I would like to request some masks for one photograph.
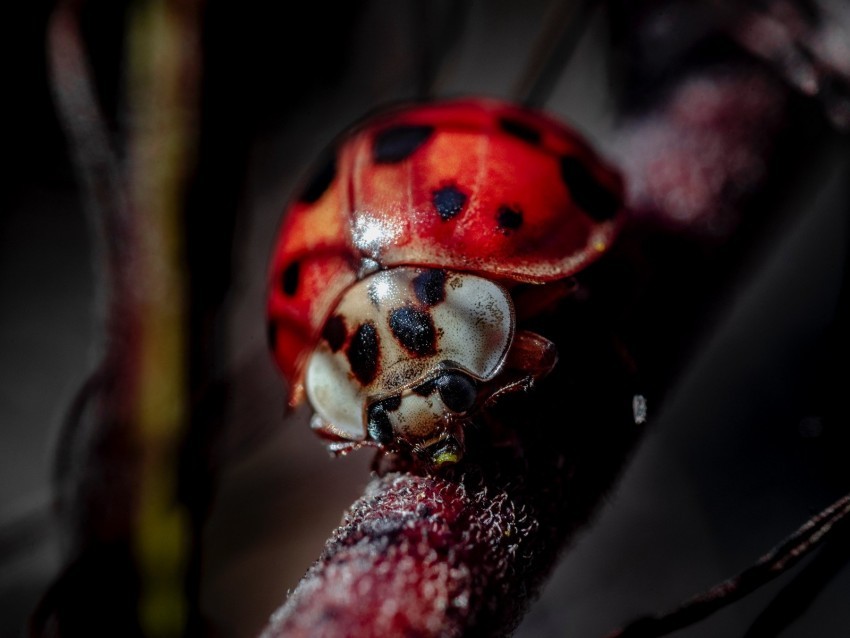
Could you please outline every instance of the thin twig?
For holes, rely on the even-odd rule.
[[[178,636],[184,632],[192,601],[186,601],[186,571],[192,544],[185,505],[178,500],[178,457],[190,416],[187,379],[188,289],[185,270],[183,221],[186,193],[196,160],[201,0],[174,3],[152,0],[132,5],[126,34],[129,117],[126,163],[118,159],[98,101],[79,26],[82,0],[62,0],[51,17],[48,37],[52,87],[87,200],[100,280],[98,288],[104,318],[102,363],[80,393],[59,442],[56,483],[65,501],[62,505],[74,532],[66,567],[48,590],[33,618],[32,633],[93,634]]]
[[[412,39],[416,50],[414,76],[416,80],[415,97],[421,100],[431,99],[438,91],[438,80],[447,58],[460,37],[466,24],[470,0],[446,0],[442,2],[431,0],[415,0],[412,6],[411,16],[412,22]]]
[[[556,0],[554,5],[544,20],[543,30],[538,37],[528,63],[511,94],[514,100],[530,107],[542,107],[551,94],[565,66],[578,44],[591,14],[597,4],[597,0]]]
[[[131,225],[125,177],[96,94],[90,66],[80,32],[79,17],[84,0],[60,0],[51,18],[47,34],[50,83],[57,105],[57,113],[68,138],[76,170],[83,187],[87,205],[83,208],[88,216],[93,241],[92,250],[97,258],[95,272],[102,278],[96,290],[102,310],[109,316],[114,315],[115,308],[110,309],[106,306],[117,302],[122,297],[114,293],[129,283],[128,266],[126,251]]]
[[[654,638],[665,635],[702,620],[717,611],[741,599],[782,574],[795,565],[823,542],[841,521],[850,514],[850,495],[846,495],[809,520],[785,540],[761,558],[753,565],[731,578],[716,585],[707,591],[696,596],[670,612],[639,618],[625,627],[609,634],[606,638]]]

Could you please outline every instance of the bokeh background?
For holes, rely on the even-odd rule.
[[[266,350],[264,295],[267,263],[283,205],[320,151],[347,125],[380,104],[414,96],[423,66],[422,33],[435,43],[440,65],[432,83],[436,95],[478,94],[509,97],[553,8],[542,0],[469,1],[461,14],[448,2],[421,3],[380,0],[286,5],[249,0],[206,3],[205,69],[211,87],[205,115],[219,130],[204,149],[211,242],[227,242],[232,253],[219,267],[223,291],[216,374],[228,380],[221,439],[215,455],[215,494],[204,539],[201,608],[219,637],[254,636],[319,553],[327,536],[369,479],[370,452],[332,460],[309,432],[305,409],[283,420],[284,390]],[[774,221],[765,225],[733,283],[711,302],[715,311],[663,406],[650,405],[648,432],[616,489],[563,558],[516,635],[599,637],[639,614],[664,610],[749,565],[772,545],[850,488],[845,400],[848,383],[845,273],[850,199],[850,158],[846,136],[837,132],[814,161],[802,167]],[[12,5],[6,31],[13,31],[5,135],[8,160],[0,216],[0,635],[20,635],[27,615],[61,564],[62,537],[50,514],[50,476],[58,429],[74,395],[92,371],[101,337],[90,236],[79,187],[49,91],[44,34],[52,2],[32,2]],[[615,106],[623,73],[606,33],[604,12],[594,12],[545,106],[616,156],[619,114]],[[124,3],[90,0],[83,23],[100,92],[113,129],[121,131]],[[850,628],[850,573],[846,550],[827,561],[836,572],[805,614],[781,636],[844,636]],[[758,615],[801,571],[800,567],[746,600],[675,636],[743,636]]]

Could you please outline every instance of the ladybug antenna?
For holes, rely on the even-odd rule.
[[[733,577],[692,598],[673,610],[663,614],[643,616],[610,634],[605,638],[657,638],[699,622],[719,610],[741,599],[789,570],[828,538],[847,544],[850,539],[850,493],[838,500],[808,520],[797,530],[752,565]],[[756,623],[770,620],[767,613],[772,611],[771,606],[757,619]]]
[[[550,96],[564,68],[574,52],[594,9],[600,4],[593,0],[581,0],[575,1],[556,0],[543,20],[544,26],[533,46],[531,56],[511,94],[513,100],[531,108],[542,107]]]

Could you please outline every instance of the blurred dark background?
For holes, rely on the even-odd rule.
[[[203,119],[200,158],[192,207],[195,236],[189,246],[199,287],[217,313],[213,326],[215,349],[202,354],[213,379],[227,381],[227,400],[221,405],[212,465],[216,486],[204,537],[201,607],[218,636],[254,636],[319,553],[325,539],[368,479],[370,453],[331,460],[306,427],[307,411],[283,421],[283,388],[266,352],[263,293],[271,241],[284,203],[319,151],[350,123],[379,104],[415,96],[424,78],[438,95],[479,94],[509,96],[551,11],[547,1],[425,2],[270,3],[209,1],[205,6]],[[792,184],[783,185],[787,196],[725,292],[712,301],[715,317],[662,407],[650,404],[650,429],[619,486],[563,559],[517,635],[599,637],[636,615],[668,608],[743,568],[850,487],[845,396],[848,378],[845,273],[850,156],[845,135],[836,133]],[[11,35],[5,135],[9,152],[0,212],[0,455],[0,635],[19,635],[29,611],[60,566],[62,539],[50,516],[50,476],[58,426],[74,395],[93,369],[100,339],[91,244],[81,195],[50,94],[45,55],[45,29],[52,2],[14,3],[6,29]],[[621,74],[607,39],[604,14],[595,12],[545,107],[573,124],[604,151],[616,154]],[[107,118],[119,141],[122,129],[123,31],[127,4],[106,0],[86,2],[82,25]],[[847,551],[826,560],[838,570],[803,616],[781,636],[839,636],[850,630],[850,570],[839,570]],[[794,572],[709,621],[675,634],[692,637],[743,635],[761,611],[794,577]]]

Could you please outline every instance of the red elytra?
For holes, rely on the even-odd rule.
[[[396,107],[369,118],[348,132],[330,150],[327,161],[286,210],[272,257],[268,303],[269,337],[276,362],[291,385],[290,404],[298,403],[305,361],[314,348],[326,320],[343,293],[367,270],[405,265],[435,267],[476,273],[504,282],[544,283],[571,276],[606,252],[616,232],[623,190],[621,177],[576,132],[542,112],[491,99],[466,99]]]

